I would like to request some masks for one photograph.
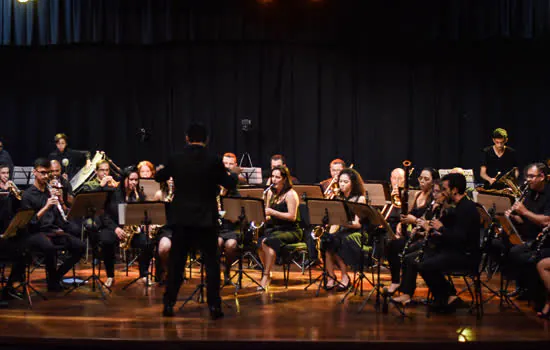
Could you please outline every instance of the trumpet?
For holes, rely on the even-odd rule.
[[[8,180],[7,185],[8,192],[12,194],[17,200],[21,200],[22,196],[22,192],[13,181],[9,181]]]
[[[338,175],[334,177],[333,177],[331,181],[324,192],[323,195],[325,199],[333,199],[338,195],[339,191],[339,185],[337,181],[339,177]],[[352,164],[348,167],[351,169],[355,166]]]

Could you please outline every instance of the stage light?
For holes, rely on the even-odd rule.
[[[28,0],[18,0],[18,2],[22,3],[26,3],[30,1]]]

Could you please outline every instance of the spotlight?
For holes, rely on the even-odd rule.
[[[25,3],[29,2],[29,0],[18,0],[19,3]]]

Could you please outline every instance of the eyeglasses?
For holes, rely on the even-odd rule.
[[[35,170],[35,171],[43,176],[46,176],[52,173],[51,171],[39,171]]]

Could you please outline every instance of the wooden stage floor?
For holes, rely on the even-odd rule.
[[[315,297],[315,288],[303,291],[309,277],[298,272],[291,272],[291,285],[286,290],[282,283],[282,271],[276,270],[270,291],[266,293],[257,292],[254,285],[244,278],[244,288],[236,299],[233,287],[222,290],[225,318],[217,321],[209,320],[206,304],[190,303],[172,319],[161,317],[163,287],[155,285],[149,289],[149,296],[145,296],[143,285],[135,285],[126,290],[121,288],[137,274],[133,270],[127,278],[123,272],[118,272],[113,292],[104,303],[98,292],[92,293],[87,286],[69,295],[46,293],[48,300],[44,301],[35,296],[33,309],[29,309],[24,301],[11,301],[8,309],[0,309],[0,348],[89,348],[140,348],[230,348],[329,348],[345,346],[347,348],[382,347],[387,348],[407,346],[414,348],[439,346],[463,348],[466,342],[470,347],[527,348],[541,348],[548,345],[550,338],[549,323],[536,318],[525,302],[519,302],[521,312],[510,309],[500,311],[497,300],[492,301],[485,307],[485,316],[479,321],[465,310],[459,310],[453,315],[433,315],[427,319],[424,305],[411,306],[407,310],[411,317],[403,319],[391,305],[388,314],[375,312],[373,298],[361,313],[356,312],[364,298],[355,296],[340,305],[343,293],[321,291],[320,297]],[[180,293],[180,300],[184,300],[193,290],[198,282],[198,269],[194,268],[192,280],[184,285]],[[39,290],[44,290],[43,273],[41,268],[32,275]],[[90,270],[84,267],[76,275],[86,277]],[[426,289],[420,288],[417,297],[425,297]],[[259,279],[260,272],[251,270],[251,275]],[[389,285],[388,276],[385,272],[381,277]],[[313,269],[314,277],[321,271]]]

